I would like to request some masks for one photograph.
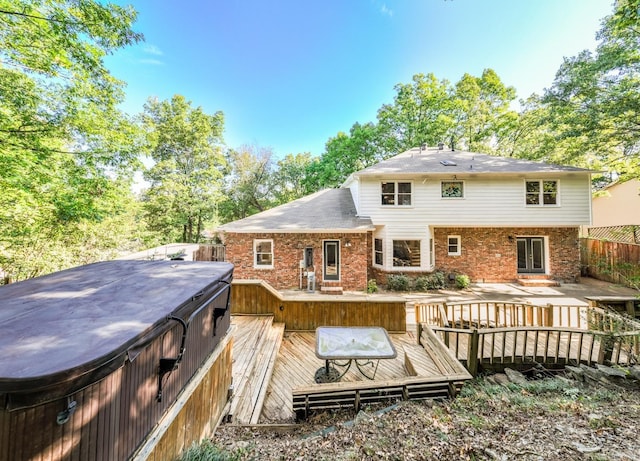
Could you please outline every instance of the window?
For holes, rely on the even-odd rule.
[[[254,268],[273,268],[273,240],[254,240]]]
[[[393,267],[420,267],[420,240],[403,240],[401,241],[393,240]]]
[[[525,187],[526,189],[526,205],[557,205],[558,186],[558,182],[554,180],[550,180],[548,181],[526,181]]]
[[[383,265],[383,243],[382,239],[376,239],[378,238],[374,239],[374,263],[377,265]]]
[[[463,181],[441,181],[441,198],[464,198],[464,186]]]
[[[382,205],[393,206],[410,206],[412,202],[412,182],[381,182],[381,201]]]
[[[447,239],[447,245],[448,255],[455,256],[457,256],[461,255],[461,237],[459,236],[448,236]]]

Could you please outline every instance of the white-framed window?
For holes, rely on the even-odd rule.
[[[393,267],[418,267],[421,265],[420,244],[420,240],[393,240]]]
[[[381,239],[375,238],[374,241],[374,264],[382,266],[384,261],[383,256],[383,240]]]
[[[554,180],[525,180],[525,202],[527,206],[549,206],[558,205],[558,181]]]
[[[461,236],[457,235],[449,235],[447,238],[447,249],[448,255],[453,256],[461,256]]]
[[[464,198],[464,182],[459,180],[452,180],[448,181],[441,181],[441,198]]]
[[[255,239],[254,242],[254,267],[260,269],[269,269],[273,268],[273,239]]]
[[[381,204],[384,206],[412,206],[412,182],[390,181],[383,181],[381,184]]]

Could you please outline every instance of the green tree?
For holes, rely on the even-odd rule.
[[[144,196],[146,214],[151,231],[162,233],[165,242],[177,241],[188,242],[198,242],[206,225],[216,218],[217,203],[221,197],[223,171],[225,164],[222,138],[224,119],[221,111],[209,116],[200,107],[194,108],[182,95],[175,95],[169,100],[149,99],[145,105],[142,121],[147,131],[148,151],[155,164],[144,174],[150,185]]]
[[[363,124],[355,123],[348,134],[342,132],[329,139],[325,146],[325,151],[320,158],[308,165],[304,182],[307,192],[313,192],[325,188],[339,187],[351,173],[376,163],[385,158],[379,127],[371,123]]]
[[[551,118],[559,143],[568,144],[561,155],[569,163],[583,163],[590,159],[594,167],[602,167],[623,177],[640,177],[639,155],[640,151],[640,25],[639,10],[640,4],[639,0],[620,0],[615,3],[613,14],[605,18],[597,35],[599,42],[595,53],[586,50],[571,58],[566,58],[557,73],[552,86],[545,94],[544,101],[551,113]]]
[[[288,154],[282,159],[277,162],[275,170],[272,175],[271,188],[275,205],[283,204],[302,197],[311,192],[307,187],[305,183],[306,172],[312,162],[312,158],[310,153],[299,153],[297,154]]]
[[[424,144],[433,146],[444,140],[453,127],[452,109],[453,105],[451,84],[446,80],[438,80],[434,74],[417,74],[413,76],[412,83],[395,85],[396,94],[392,104],[385,104],[379,110],[377,116],[381,139],[381,144],[386,152],[393,155]]]
[[[7,279],[17,280],[88,261],[114,249],[108,239],[98,240],[91,249],[81,240],[83,231],[99,235],[117,228],[118,244],[123,244],[134,231],[125,216],[134,212],[128,185],[136,166],[136,126],[116,108],[123,96],[122,83],[109,74],[103,63],[104,56],[141,39],[131,28],[136,16],[132,9],[87,0],[34,2],[26,0],[0,0],[0,190],[0,267]]]
[[[220,206],[220,213],[223,223],[243,218],[268,209],[275,204],[272,192],[273,168],[272,158],[273,154],[270,149],[250,145],[246,145],[236,150],[230,150],[227,154],[228,171],[225,180],[225,197]]]
[[[491,153],[500,150],[501,141],[508,137],[518,117],[517,112],[511,109],[511,104],[516,98],[516,88],[505,86],[493,69],[485,69],[481,77],[475,77],[467,73],[456,83],[451,105],[451,112],[448,116],[451,120],[447,139],[452,146],[475,152]]]

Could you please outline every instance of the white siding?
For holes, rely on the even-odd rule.
[[[464,180],[464,199],[442,199],[440,195],[440,181],[452,178],[414,178],[413,183],[414,188],[411,207],[381,206],[380,181],[393,178],[362,179],[354,199],[359,195],[359,203],[357,207],[359,214],[370,217],[375,226],[387,225],[385,244],[392,234],[394,239],[400,238],[413,239],[420,237],[428,240],[428,226],[475,226],[479,227],[498,226],[577,226],[590,223],[590,176],[572,174],[551,176],[533,175],[525,177],[477,177],[457,178]],[[525,179],[536,180],[552,179],[558,181],[558,206],[525,206]],[[428,256],[428,241],[423,247]]]
[[[349,187],[355,207],[356,207],[356,212],[360,217],[361,215],[360,211],[359,198],[359,182],[354,180],[350,182]]]

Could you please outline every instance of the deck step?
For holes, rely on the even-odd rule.
[[[429,365],[431,360],[428,354],[422,345],[403,345],[405,356],[404,362],[406,370],[410,376],[433,376],[434,374]]]
[[[342,287],[332,286],[322,286],[321,289],[321,293],[335,295],[342,295],[343,293],[343,289]]]
[[[226,420],[238,424],[256,424],[259,419],[266,394],[283,336],[285,327],[284,323],[269,323],[258,331],[250,345],[250,352],[242,355],[250,357],[248,361],[238,365],[242,366],[241,377],[238,381],[241,387],[237,389],[232,397]]]
[[[555,280],[543,278],[518,278],[517,283],[522,286],[529,287],[559,287],[560,283]]]

